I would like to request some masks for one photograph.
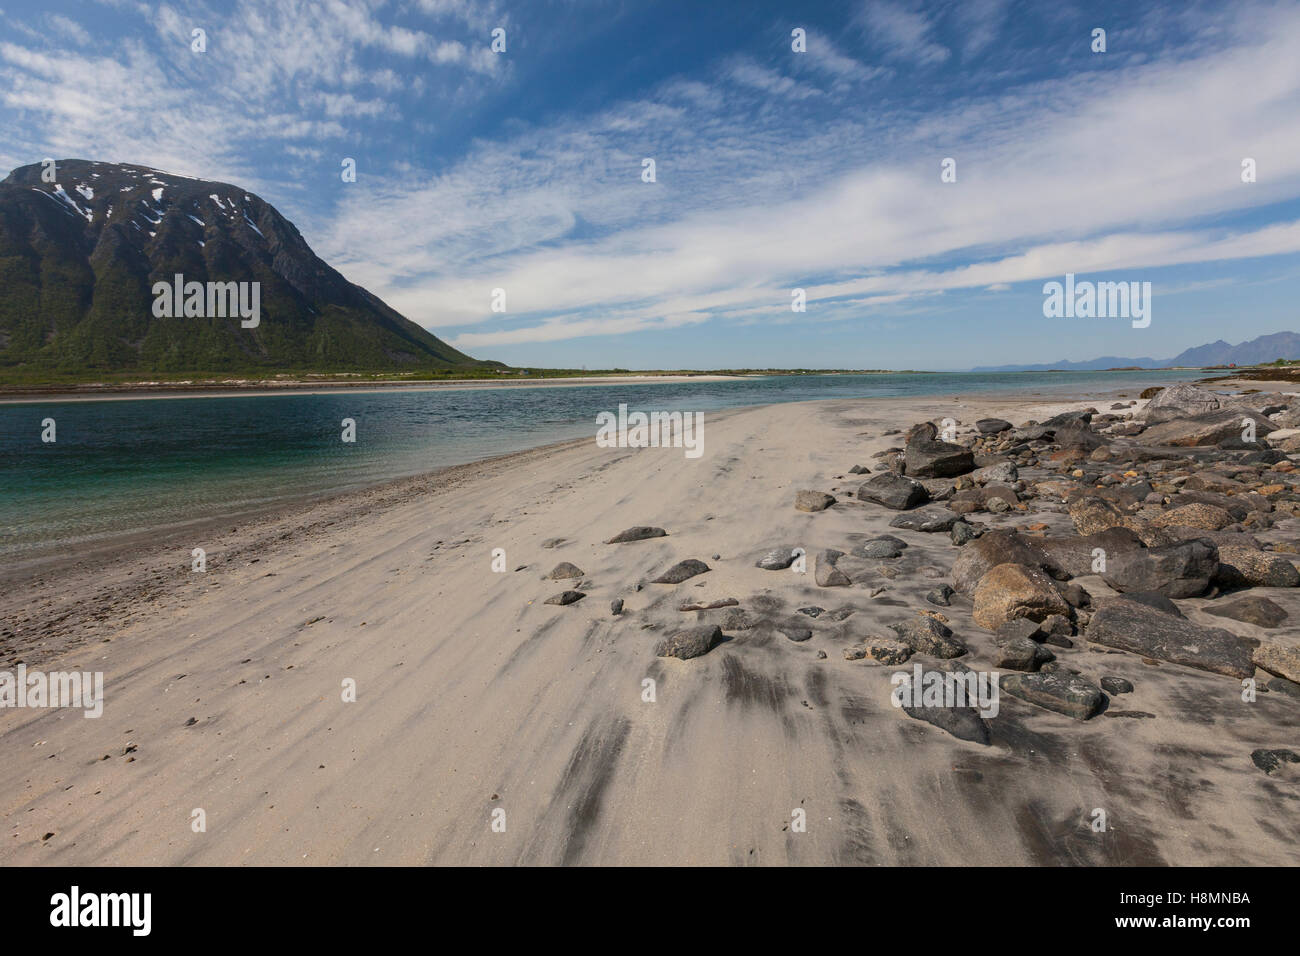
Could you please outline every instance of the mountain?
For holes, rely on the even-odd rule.
[[[1109,356],[1081,362],[1061,361],[1049,364],[977,367],[971,370],[977,372],[1044,371],[1053,370],[1094,370],[1135,367],[1149,368],[1184,367],[1201,367],[1226,364],[1251,365],[1272,362],[1279,358],[1300,359],[1300,332],[1277,332],[1235,345],[1220,340],[1212,343],[1191,348],[1170,359],[1133,358]]]
[[[43,181],[41,164],[19,167],[0,183],[0,375],[7,371],[76,373],[109,371],[170,372],[398,370],[431,370],[488,365],[460,353],[337,272],[314,254],[294,225],[264,200],[236,186],[173,175],[140,166],[71,159],[56,163],[52,182]],[[261,320],[246,328],[239,318],[155,317],[154,283],[171,283],[178,273],[188,282],[259,282]]]

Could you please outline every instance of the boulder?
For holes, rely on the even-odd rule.
[[[997,418],[984,418],[976,421],[975,426],[978,431],[983,435],[997,434],[1014,428],[1010,422]]]
[[[925,599],[927,602],[937,606],[946,607],[951,605],[951,597],[956,592],[949,586],[945,584],[926,592]]]
[[[1052,417],[1042,423],[1042,427],[1053,431],[1065,427],[1072,427],[1090,423],[1094,414],[1096,413],[1096,409],[1066,411]]]
[[[1190,446],[1210,446],[1224,444],[1235,446],[1241,445],[1246,419],[1254,421],[1256,440],[1261,439],[1278,428],[1270,419],[1250,410],[1226,409],[1199,415],[1171,420],[1149,427],[1143,434],[1143,442],[1157,445]]]
[[[545,600],[544,604],[553,605],[566,606],[577,602],[583,599],[587,595],[583,592],[574,590],[566,590]]]
[[[585,576],[583,571],[571,563],[567,562],[560,562],[546,577],[551,580],[580,579]]]
[[[1234,516],[1224,509],[1210,504],[1192,502],[1165,511],[1150,520],[1149,524],[1154,527],[1163,528],[1175,526],[1217,531],[1236,523]]]
[[[1124,527],[1140,534],[1145,530],[1145,522],[1134,516],[1127,514],[1117,505],[1098,495],[1088,494],[1074,499],[1068,506],[1068,512],[1076,531],[1082,535],[1097,534],[1113,527]]]
[[[1210,605],[1201,609],[1207,614],[1252,624],[1267,629],[1273,629],[1284,623],[1288,618],[1288,613],[1281,606],[1261,595],[1248,595],[1228,603]]]
[[[947,682],[951,675],[963,677],[971,673],[970,669],[963,666],[949,668],[942,665],[922,672],[920,686],[914,686],[914,674],[908,674],[906,683],[895,687],[892,698],[909,717],[929,723],[960,739],[988,746],[991,737],[988,723],[983,719],[968,693],[962,701],[957,699],[955,689],[951,701],[945,691],[941,700],[927,700],[926,691],[932,682],[940,680]]]
[[[696,559],[687,559],[674,565],[650,583],[663,584],[677,584],[697,575],[708,572],[710,568],[703,562]]]
[[[1092,451],[1105,445],[1107,440],[1093,431],[1089,425],[1081,423],[1071,423],[1056,429],[1053,440],[1064,449],[1081,449],[1087,451]]]
[[[1184,598],[1203,594],[1219,567],[1219,551],[1213,543],[1202,539],[1194,539],[1166,546],[1127,551],[1114,556],[1107,554],[1106,570],[1101,576],[1109,586],[1122,593],[1130,591],[1153,591],[1171,598]]]
[[[1154,609],[1181,618],[1185,617],[1181,611],[1168,596],[1157,592],[1145,591],[1131,591],[1123,594],[1124,599],[1145,605]]]
[[[814,575],[816,584],[821,587],[847,587],[853,582],[846,574],[835,567],[837,561],[845,553],[831,549],[827,549],[819,552],[816,557]]]
[[[899,515],[890,522],[890,527],[921,532],[948,532],[959,519],[957,515],[947,509],[939,507],[934,507],[910,511]]]
[[[913,654],[912,648],[907,644],[899,640],[880,637],[871,637],[865,643],[865,648],[866,655],[882,664],[891,666],[905,663]]]
[[[781,545],[767,552],[756,562],[755,567],[766,570],[784,570],[789,568],[799,555],[795,546]]]
[[[1070,673],[1057,671],[1050,673],[1011,674],[1001,678],[999,686],[1001,691],[1038,706],[1083,721],[1095,716],[1101,709],[1105,699],[1101,690],[1081,677]]]
[[[1300,764],[1300,755],[1293,751],[1285,749],[1257,749],[1251,753],[1252,762],[1267,775],[1271,775],[1285,764]]]
[[[853,548],[851,554],[855,557],[867,559],[889,559],[899,557],[903,551],[893,542],[883,539],[875,539],[863,543]]]
[[[860,485],[856,493],[860,500],[873,502],[894,510],[905,510],[928,501],[928,493],[923,485],[911,478],[891,473],[880,473]]]
[[[1134,686],[1129,680],[1115,676],[1103,676],[1099,682],[1102,689],[1107,693],[1113,696],[1121,695],[1133,692]]]
[[[1071,577],[1077,577],[1101,573],[1100,562],[1103,558],[1107,563],[1113,558],[1129,552],[1142,550],[1146,547],[1136,533],[1126,527],[1116,526],[1095,534],[1058,537],[1046,537],[1036,542],[1050,561]],[[1096,554],[1099,549],[1103,554]]]
[[[1053,654],[1033,639],[1026,637],[1013,637],[1000,644],[995,666],[1000,669],[1007,669],[1028,672],[1037,671],[1041,665],[1055,659]]]
[[[1290,561],[1277,555],[1244,547],[1228,546],[1219,549],[1219,566],[1213,581],[1227,587],[1255,586],[1264,587],[1295,587],[1300,585],[1300,573]]]
[[[974,592],[973,618],[980,626],[992,631],[1008,621],[1021,617],[1040,622],[1050,615],[1071,615],[1072,608],[1053,585],[1052,580],[1041,570],[1019,564],[1005,563],[990,569],[980,580]]]
[[[797,510],[805,512],[821,512],[837,502],[831,494],[812,490],[801,490],[796,493],[794,506]]]
[[[950,659],[964,655],[967,651],[965,645],[956,640],[951,629],[928,615],[888,626],[897,633],[900,640],[915,652],[928,654],[943,659]]]
[[[1213,412],[1220,409],[1223,397],[1215,393],[1188,383],[1179,383],[1157,391],[1139,415],[1148,425]]]
[[[656,647],[656,657],[673,657],[686,660],[701,656],[723,641],[723,631],[716,625],[702,625],[681,630],[661,640]]]
[[[988,531],[964,546],[952,568],[953,586],[958,592],[969,594],[974,592],[979,582],[987,572],[998,565],[1011,563],[1044,570],[1054,574],[1061,573],[1042,550],[1034,543],[1014,532],[1001,530]]]
[[[906,474],[915,477],[948,477],[966,474],[974,469],[974,462],[972,452],[963,446],[941,441],[913,441],[906,446],[903,461]]]
[[[652,538],[666,536],[667,532],[662,528],[647,526],[635,526],[621,532],[610,539],[605,543],[623,543],[637,541]]]
[[[985,484],[991,482],[1012,483],[1018,480],[1019,476],[1018,470],[1015,464],[1007,459],[978,469],[971,476],[972,480],[979,484]]]
[[[1253,661],[1258,667],[1267,672],[1290,681],[1300,683],[1300,647],[1293,644],[1283,644],[1272,641],[1264,641],[1254,650]]]
[[[1181,664],[1240,679],[1252,676],[1255,668],[1251,655],[1256,642],[1241,638],[1224,629],[1204,627],[1136,602],[1117,598],[1093,614],[1085,636],[1091,642],[1128,651],[1146,657]]]

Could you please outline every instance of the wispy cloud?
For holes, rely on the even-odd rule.
[[[864,0],[857,19],[864,35],[870,43],[888,57],[924,64],[942,63],[951,55],[950,50],[934,40],[934,24],[925,13],[890,0]]]

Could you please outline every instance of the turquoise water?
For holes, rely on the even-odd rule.
[[[44,551],[121,534],[238,512],[315,493],[335,492],[566,439],[595,436],[595,414],[625,403],[634,411],[702,411],[792,401],[878,397],[969,395],[991,392],[1091,393],[1203,377],[1201,372],[1072,372],[1052,373],[829,375],[779,376],[719,382],[681,381],[662,384],[489,389],[77,402],[40,402],[0,405],[0,557]],[[56,420],[57,442],[41,442],[41,421],[48,417]],[[343,418],[356,420],[356,443],[340,441]]]

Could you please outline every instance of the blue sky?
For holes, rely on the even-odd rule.
[[[477,357],[548,367],[867,367],[948,369],[1112,355],[1165,358],[1193,345],[1300,328],[1300,5],[1267,3],[1019,3],[1002,0],[849,3],[352,0],[144,4],[125,0],[0,3],[0,165],[10,168],[50,156],[134,163],[243,185],[277,206],[328,262],[449,342]],[[1042,285],[1065,275],[1153,283],[1152,324],[1140,330],[1124,319],[1044,319]],[[807,312],[791,312],[791,289],[806,289]],[[957,182],[940,182],[943,158],[956,159]],[[343,158],[357,160],[357,182],[341,181]],[[1256,160],[1257,182],[1241,182],[1241,161]],[[1091,51],[1093,29],[1106,29],[1106,53]],[[495,288],[506,290],[506,313],[490,310]],[[191,50],[192,29],[206,31],[206,52]],[[656,183],[642,182],[643,159],[655,159]],[[791,50],[794,29],[806,30],[806,53]],[[495,28],[505,29],[505,53],[490,50]]]

